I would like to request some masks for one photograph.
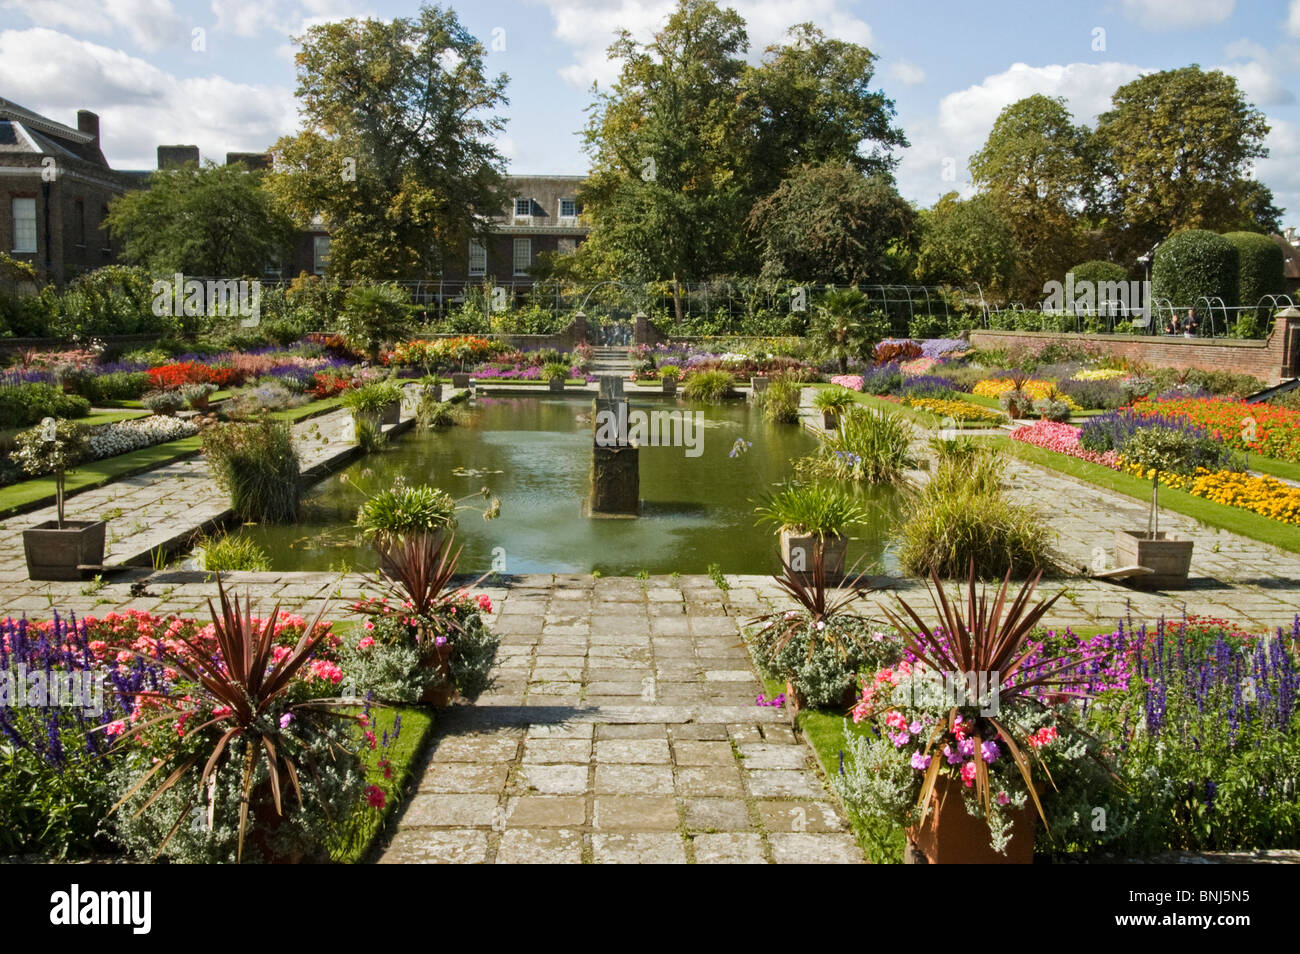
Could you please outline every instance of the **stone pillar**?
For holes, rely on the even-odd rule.
[[[580,310],[575,314],[569,329],[569,334],[572,346],[588,342],[588,337],[587,316]]]
[[[628,439],[628,401],[624,395],[622,377],[607,375],[601,377],[599,396],[593,401],[593,454],[590,478],[591,486],[588,508],[589,516],[638,516],[640,511],[639,484],[639,449]]]

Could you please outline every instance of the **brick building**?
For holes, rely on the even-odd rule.
[[[33,264],[41,280],[62,285],[78,275],[116,261],[116,250],[103,224],[109,201],[126,190],[143,186],[146,173],[111,170],[100,148],[99,116],[85,109],[77,112],[77,128],[66,126],[0,97],[0,248],[16,259]]]

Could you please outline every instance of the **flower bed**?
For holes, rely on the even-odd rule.
[[[842,386],[857,392],[862,392],[863,388],[864,380],[862,375],[835,375],[830,378],[830,383]]]
[[[1109,467],[1114,467],[1118,458],[1116,451],[1095,452],[1087,450],[1079,445],[1081,429],[1070,424],[1040,420],[1029,425],[1021,426],[1010,433],[1012,439]]]
[[[1252,404],[1228,399],[1212,398],[1175,398],[1144,401],[1134,405],[1134,411],[1141,416],[1160,416],[1184,419],[1203,427],[1230,447],[1292,462],[1300,462],[1300,411],[1266,404]]]
[[[103,459],[158,444],[193,436],[198,433],[198,427],[190,421],[159,415],[153,415],[146,418],[124,421],[98,426],[91,430],[88,441],[93,459]]]
[[[1007,418],[1000,412],[961,400],[950,400],[908,396],[903,396],[902,403],[906,406],[924,410],[944,418],[951,418],[960,422],[1000,424]]]

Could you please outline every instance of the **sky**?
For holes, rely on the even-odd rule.
[[[1273,190],[1285,224],[1300,227],[1300,0],[1014,0],[879,0],[742,0],[728,4],[746,18],[753,61],[793,24],[810,20],[831,36],[865,45],[879,57],[874,85],[892,99],[911,147],[901,151],[896,177],[903,196],[925,207],[947,191],[970,192],[968,163],[1002,107],[1034,92],[1065,97],[1077,121],[1093,125],[1117,87],[1149,71],[1199,64],[1232,73],[1248,98],[1269,117],[1268,156],[1254,171]],[[293,40],[312,24],[354,16],[414,16],[419,4],[404,0],[0,0],[0,96],[74,127],[79,107],[99,113],[103,150],[115,169],[154,169],[157,144],[196,143],[204,157],[220,161],[227,151],[260,151],[298,126]],[[460,20],[488,48],[488,70],[509,75],[507,127],[497,142],[512,174],[581,174],[588,168],[578,134],[584,124],[593,82],[606,87],[618,73],[604,52],[620,26],[644,40],[666,19],[674,0],[453,0]]]

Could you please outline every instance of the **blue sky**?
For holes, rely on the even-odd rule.
[[[906,196],[924,206],[952,188],[968,191],[966,159],[981,144],[1000,108],[1035,92],[1066,96],[1078,121],[1092,122],[1116,87],[1147,71],[1193,64],[1230,71],[1271,122],[1270,154],[1256,172],[1275,191],[1287,225],[1300,223],[1300,0],[1112,0],[1108,2],[919,0],[908,3],[836,0],[743,0],[732,5],[748,20],[753,58],[794,23],[810,19],[830,35],[865,44],[879,56],[876,84],[897,102],[899,120],[913,145],[901,155],[898,183]],[[292,37],[310,23],[350,16],[412,15],[417,3],[373,0],[0,0],[0,95],[72,125],[79,107],[100,112],[105,152],[119,168],[152,168],[157,143],[197,143],[205,157],[220,159],[227,150],[259,150],[296,126]],[[605,84],[615,75],[603,52],[618,26],[645,38],[671,11],[672,0],[639,3],[628,0],[480,0],[453,3],[466,27],[489,46],[489,68],[510,75],[508,127],[499,144],[514,173],[582,173],[586,168],[578,137],[593,80]]]

